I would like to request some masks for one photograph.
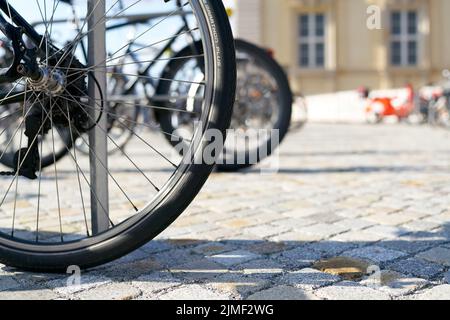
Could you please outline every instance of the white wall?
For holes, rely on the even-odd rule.
[[[365,110],[366,102],[360,98],[356,91],[345,91],[335,93],[316,95],[307,96],[306,100],[308,108],[308,121],[312,122],[355,123],[363,123],[366,121]],[[395,89],[393,90],[387,90],[373,91],[370,96],[394,97],[402,95],[404,93],[404,89]],[[293,108],[297,108],[295,103]]]

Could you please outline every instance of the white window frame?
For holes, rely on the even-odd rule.
[[[298,32],[298,52],[297,63],[301,69],[325,69],[327,56],[326,48],[327,30],[327,26],[328,18],[325,13],[317,12],[309,13],[305,12],[299,14],[297,19],[298,23],[297,34]],[[324,26],[323,24],[324,34],[321,36],[316,36],[316,17],[321,14],[324,18]],[[308,16],[308,29],[309,33],[308,36],[301,36],[301,16]],[[318,44],[323,44],[324,48],[323,53],[323,57],[324,61],[322,65],[317,65],[316,46]],[[302,53],[300,49],[302,44],[308,44],[308,65],[302,65],[301,62],[302,57]]]
[[[414,9],[404,9],[402,10],[392,10],[390,13],[390,22],[391,26],[390,33],[390,55],[389,59],[390,63],[393,67],[416,67],[419,63],[419,42],[420,38],[419,33],[419,29],[418,25],[415,34],[409,34],[408,25],[408,14],[413,11],[416,15],[416,23],[420,22],[419,21],[419,11]],[[396,35],[392,33],[392,15],[397,12],[400,13],[400,34]],[[395,41],[400,43],[400,64],[393,64],[393,58],[392,45]],[[413,40],[416,44],[416,62],[413,64],[409,63],[409,51],[408,44]]]

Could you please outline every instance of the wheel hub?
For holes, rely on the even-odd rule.
[[[40,75],[36,81],[30,78],[28,80],[29,87],[37,91],[42,91],[48,94],[48,95],[55,96],[62,93],[65,89],[66,83],[66,77],[63,72],[57,69],[51,69],[47,67],[39,67],[39,71]]]

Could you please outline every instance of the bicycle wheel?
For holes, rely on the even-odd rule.
[[[151,4],[140,0],[124,1],[124,9],[116,10],[117,1],[106,1],[101,0],[75,1],[68,7],[57,0],[38,1],[27,4],[25,11],[22,2],[10,0],[8,8],[0,6],[4,13],[11,12],[10,20],[21,27],[37,48],[39,72],[52,81],[37,86],[34,78],[25,77],[26,87],[22,95],[23,103],[20,111],[24,120],[13,132],[22,137],[26,152],[15,154],[20,166],[10,177],[1,177],[0,262],[10,266],[39,271],[64,271],[71,265],[88,268],[119,258],[149,241],[171,224],[184,210],[195,197],[212,171],[213,165],[204,160],[209,143],[206,132],[213,130],[225,133],[230,121],[235,87],[235,56],[231,31],[224,7],[220,1],[194,0]],[[202,43],[204,52],[200,58],[204,61],[206,78],[199,84],[203,87],[202,110],[198,117],[201,121],[187,142],[190,146],[188,154],[169,157],[171,149],[167,149],[164,136],[171,133],[159,131],[132,132],[135,137],[129,150],[111,155],[107,154],[107,143],[115,144],[107,131],[106,107],[108,94],[106,75],[121,55],[127,54],[124,49],[132,40],[123,35],[128,31],[121,28],[107,34],[103,28],[122,21],[134,13],[141,15],[148,12],[154,21],[139,32],[140,51],[150,47],[157,48],[169,39],[176,38],[187,44],[190,40],[175,32],[173,27],[187,22],[179,17],[188,17],[189,29],[195,40]],[[37,138],[48,135],[54,140],[58,126],[65,126],[75,137],[89,132],[89,157],[82,157],[73,147],[66,158],[45,170],[34,167],[37,153],[42,153]],[[24,21],[31,21],[37,11],[44,23],[34,29]],[[130,64],[124,74],[130,77],[142,77],[134,64]],[[24,165],[37,176],[35,180],[24,177]],[[79,50],[80,45],[88,47],[88,61],[84,61],[83,50]],[[164,79],[150,74],[145,77],[170,82],[184,80]],[[67,25],[68,20],[76,24],[69,30],[56,24]],[[115,118],[128,128],[129,119]],[[107,50],[101,48],[106,34]],[[135,123],[142,128],[146,123]],[[33,122],[26,120],[33,116]],[[148,61],[156,58],[148,56]],[[49,40],[58,39],[58,43]]]
[[[270,155],[285,137],[289,129],[291,119],[293,99],[288,80],[285,73],[276,61],[264,50],[243,40],[235,40],[237,63],[237,87],[236,100],[232,117],[231,128],[241,132],[226,142],[222,158],[217,165],[218,170],[225,171],[236,171],[254,165]],[[164,131],[173,133],[178,136],[189,135],[192,130],[193,115],[184,111],[201,110],[201,105],[196,97],[202,94],[202,88],[193,84],[163,83],[157,88],[157,94],[161,96],[171,96],[165,105],[169,110],[155,109],[156,117]],[[163,73],[162,78],[173,78],[189,76],[195,82],[202,78],[203,66],[194,58],[189,61],[181,59],[175,59],[169,62]],[[179,52],[176,56],[194,56],[202,50],[201,45],[188,46]],[[170,142],[175,146],[179,144],[179,139],[168,137]],[[277,135],[272,134],[276,129]],[[195,67],[197,72],[193,71]]]

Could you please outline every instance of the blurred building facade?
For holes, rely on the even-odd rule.
[[[375,89],[401,87],[408,83],[418,86],[441,80],[442,69],[450,68],[450,0],[226,0],[235,7],[234,26],[236,35],[275,50],[276,57],[286,69],[291,79],[294,91],[306,94],[313,94],[354,89],[362,85]],[[375,28],[379,17],[380,28]]]

